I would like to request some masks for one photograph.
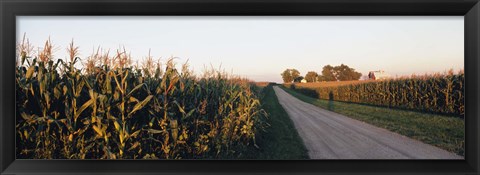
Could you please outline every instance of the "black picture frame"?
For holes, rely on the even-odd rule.
[[[215,174],[316,174],[320,173],[331,174],[479,174],[480,164],[479,128],[480,124],[478,118],[479,105],[480,55],[480,5],[478,0],[295,0],[205,0],[201,1],[191,0],[105,0],[101,1],[89,0],[0,0],[1,29],[0,64],[0,174],[136,174]],[[14,77],[16,30],[16,16],[22,15],[32,16],[73,15],[103,16],[108,15],[120,16],[169,15],[225,15],[240,16],[244,15],[253,16],[278,15],[282,16],[313,15],[405,15],[409,16],[418,15],[453,15],[464,16],[465,36],[466,112],[465,117],[466,131],[465,160],[294,160],[179,160],[48,160],[15,160],[15,88]]]

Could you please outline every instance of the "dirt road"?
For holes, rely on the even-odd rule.
[[[378,127],[323,109],[297,99],[280,88],[275,86],[274,89],[280,103],[293,121],[308,150],[311,159],[463,159],[463,157],[424,143]]]

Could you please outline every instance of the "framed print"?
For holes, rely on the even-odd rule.
[[[0,113],[0,173],[5,174],[75,174],[92,173],[163,174],[217,173],[246,174],[308,174],[312,173],[351,174],[388,173],[413,174],[477,174],[479,168],[478,123],[479,9],[478,0],[456,2],[452,0],[422,1],[388,0],[384,1],[331,1],[315,0],[291,1],[190,1],[20,1],[1,1],[1,64]]]

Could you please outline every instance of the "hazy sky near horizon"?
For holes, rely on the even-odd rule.
[[[76,45],[80,47],[80,56],[83,60],[92,53],[94,48],[100,47],[107,49],[114,50],[124,46],[131,54],[134,60],[144,60],[150,49],[153,56],[164,61],[171,56],[178,57],[177,63],[184,63],[188,58],[190,66],[199,74],[206,66],[220,67],[226,71],[258,81],[283,82],[279,73],[288,68],[296,68],[303,76],[309,71],[321,72],[323,66],[345,64],[366,75],[372,70],[384,70],[392,76],[443,72],[451,68],[457,71],[464,68],[464,16],[408,16],[402,17],[388,16],[352,17],[328,16],[268,17],[176,17],[172,16],[140,17],[103,17],[17,16],[17,41],[21,41],[24,33],[34,46],[41,47],[49,37],[57,49],[54,55],[58,58],[67,58],[66,48],[73,38]]]

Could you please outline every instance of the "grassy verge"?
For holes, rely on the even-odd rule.
[[[299,93],[287,88],[280,86],[283,89],[292,95],[303,101],[337,113],[339,113],[358,120],[407,136],[411,138],[419,140],[425,143],[433,145],[457,154],[464,156],[464,130],[464,120],[458,118],[432,114],[396,109],[392,109],[384,107],[380,107],[358,104],[324,100],[312,98]]]
[[[293,123],[285,111],[279,103],[274,91],[271,85],[270,85],[263,88],[264,97],[262,98],[262,102],[264,110],[268,113],[268,122],[270,126],[266,128],[265,132],[261,133],[256,140],[257,140],[257,144],[260,148],[260,149],[254,159],[309,159],[308,155],[307,150],[296,130]]]

